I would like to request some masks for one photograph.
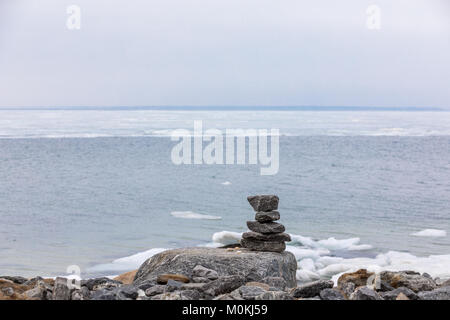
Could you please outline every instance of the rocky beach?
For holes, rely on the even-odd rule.
[[[76,281],[66,278],[46,279],[39,277],[28,279],[22,277],[0,276],[0,300],[450,300],[450,282],[432,278],[428,275],[410,271],[371,273],[364,269],[344,274],[338,279],[337,284],[329,280],[320,280],[297,286],[295,279],[296,262],[290,253],[254,252],[244,248],[212,249],[187,248],[166,251],[151,258],[138,269],[112,279],[106,277]]]
[[[275,221],[281,219],[278,210],[279,197],[273,195],[248,196],[249,202],[255,212],[255,221],[248,221],[247,225],[250,231],[243,233],[240,243],[219,248],[184,248],[167,250],[155,255],[144,262],[138,270],[130,271],[114,278],[105,277],[82,280],[62,277],[50,278],[35,277],[30,279],[17,276],[0,276],[0,300],[450,300],[450,281],[432,277],[428,274],[411,271],[384,271],[376,273],[364,269],[343,274],[335,281],[323,279],[307,283],[298,284],[296,277],[297,263],[295,256],[290,252],[285,251],[285,242],[291,240],[283,225]]]

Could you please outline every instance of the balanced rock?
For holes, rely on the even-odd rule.
[[[251,250],[260,251],[279,252],[279,253],[283,252],[286,248],[285,242],[260,241],[256,240],[245,239],[241,239],[241,244],[242,246]]]
[[[274,211],[264,212],[261,211],[256,213],[255,218],[256,221],[264,223],[265,222],[270,222],[275,221],[280,219],[280,214],[278,211]]]
[[[275,222],[261,223],[257,221],[247,221],[247,225],[250,230],[255,232],[264,234],[281,233],[285,231],[285,227],[281,224]]]
[[[276,210],[278,209],[279,197],[275,195],[259,195],[255,196],[251,196],[247,197],[247,199],[250,204],[256,212],[264,211],[264,212]]]
[[[255,251],[283,252],[286,248],[285,241],[292,241],[289,235],[284,233],[285,227],[281,224],[273,221],[280,220],[280,213],[277,211],[279,200],[278,196],[272,195],[258,195],[256,196],[250,196],[247,198],[250,204],[256,212],[255,217],[255,221],[247,221],[247,226],[253,232],[247,232],[243,234],[241,241],[241,246]]]
[[[246,232],[242,234],[242,238],[244,239],[262,241],[269,241],[273,242],[275,241],[279,242],[286,241],[291,241],[291,238],[289,234],[283,233],[265,234],[254,232]]]

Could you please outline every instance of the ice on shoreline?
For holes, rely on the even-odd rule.
[[[297,280],[301,282],[308,282],[320,279],[331,279],[336,282],[340,275],[344,273],[357,271],[359,269],[366,269],[372,272],[410,270],[422,273],[426,272],[432,276],[446,279],[450,279],[450,271],[448,267],[450,263],[450,255],[432,255],[425,257],[419,257],[406,252],[390,251],[370,257],[359,256],[348,258],[338,255],[339,253],[352,252],[351,257],[363,250],[372,249],[369,244],[360,244],[360,238],[338,239],[332,238],[317,240],[304,236],[291,234],[292,241],[285,250],[294,254],[298,263]],[[167,249],[155,248],[116,260],[108,264],[101,264],[88,269],[89,272],[118,273],[137,269],[146,259]],[[243,233],[228,231],[221,231],[212,234],[212,242],[202,245],[208,247],[217,247],[230,244],[238,243]]]
[[[168,250],[164,248],[154,248],[146,251],[134,254],[133,255],[121,258],[115,260],[110,263],[105,264],[101,264],[88,268],[88,272],[121,272],[130,271],[139,268],[139,266],[149,258],[157,254],[166,250]]]

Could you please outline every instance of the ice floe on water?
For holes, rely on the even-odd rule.
[[[342,239],[338,240],[333,237],[326,239],[316,241],[309,237],[305,237],[300,235],[291,235],[292,241],[290,244],[301,244],[301,245],[313,248],[319,248],[331,250],[349,250],[353,251],[358,250],[365,250],[372,249],[371,245],[364,244],[360,244],[360,238],[356,238]]]
[[[222,185],[226,185],[227,186],[232,184],[230,181],[226,181],[221,183]]]
[[[174,211],[170,213],[172,214],[171,215],[177,218],[190,219],[195,219],[214,220],[218,220],[223,219],[219,216],[209,215],[197,213],[190,211]]]
[[[240,240],[242,236],[242,233],[235,232],[229,231],[220,231],[222,232],[218,232],[214,233],[212,237],[213,243],[219,246],[231,244],[239,243]]]
[[[445,230],[433,229],[425,229],[418,232],[413,233],[411,234],[412,236],[425,237],[445,237],[447,236],[447,232]]]

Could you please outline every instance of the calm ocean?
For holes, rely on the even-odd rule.
[[[164,248],[195,246],[216,246],[233,242],[246,230],[246,221],[254,217],[246,197],[253,194],[277,194],[280,198],[281,221],[294,239],[288,248],[299,260],[298,280],[302,281],[335,276],[341,272],[362,267],[374,269],[411,269],[450,279],[450,112],[348,110],[344,111],[279,111],[131,110],[0,110],[0,242],[0,274],[31,276],[37,275],[50,276],[63,275],[69,265],[79,265],[83,276],[112,275],[134,269],[148,257]],[[204,128],[280,128],[280,168],[277,175],[261,177],[258,165],[173,165],[170,156],[174,143],[167,135],[175,128],[193,129],[193,120],[203,120]]]

